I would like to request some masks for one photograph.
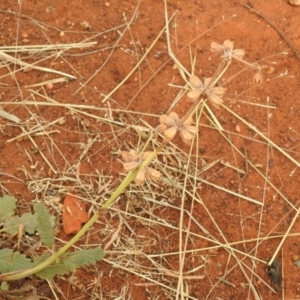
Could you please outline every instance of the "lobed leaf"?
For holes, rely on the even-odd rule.
[[[32,214],[32,213],[27,212],[23,214],[22,215],[20,218],[21,224],[25,225],[24,226],[24,229],[27,233],[32,234],[34,234],[36,230],[37,226],[37,221],[36,214]]]
[[[56,275],[63,275],[67,274],[73,270],[72,266],[68,266],[62,263],[57,263],[48,266],[42,270],[36,273],[36,277],[37,276],[41,279],[50,279],[54,277]]]
[[[12,216],[5,221],[3,225],[3,230],[7,233],[12,235],[16,233],[18,230],[20,223],[19,216]]]
[[[50,279],[54,277],[56,275],[64,275],[69,273],[74,270],[71,266],[68,266],[62,263],[57,263],[52,265],[51,265],[36,273],[35,275],[39,277],[41,279]]]
[[[0,249],[0,273],[6,273],[20,270],[24,269],[31,268],[33,265],[32,261],[24,255],[22,254],[18,251],[15,252],[11,249],[4,248],[6,249]]]
[[[17,201],[14,197],[6,195],[1,198],[0,199],[0,223],[4,222],[6,220],[13,215],[14,215],[14,211],[16,207],[16,201]]]
[[[41,203],[35,203],[34,206],[35,214],[36,212],[37,229],[40,235],[42,243],[51,249],[54,245],[54,232],[52,224],[50,215],[45,205]]]
[[[21,217],[17,216],[13,216],[9,218],[5,221],[3,226],[4,228],[3,230],[8,233],[11,234],[17,233],[20,226],[21,225],[23,225],[26,232],[33,235],[37,227],[36,216],[37,215],[26,212],[28,213],[24,213]]]
[[[82,250],[79,250],[71,253],[67,256],[63,258],[62,257],[62,262],[67,265],[69,265],[73,267],[73,269],[80,268],[78,267],[94,264],[98,261],[101,261],[103,258],[105,253],[100,247],[98,248]]]
[[[59,262],[51,265],[36,273],[37,276],[41,279],[50,279],[57,275],[64,275],[69,273],[80,267],[96,263],[98,261],[103,259],[104,255],[103,249],[98,248],[94,248],[96,249],[80,250],[76,251],[70,254],[63,258],[61,258]],[[47,255],[43,255],[34,262],[37,264],[37,260],[40,263],[49,257]]]

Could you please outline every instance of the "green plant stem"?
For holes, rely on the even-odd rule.
[[[46,260],[38,265],[30,269],[16,271],[0,275],[0,281],[12,281],[21,279],[32,275],[37,273],[52,264],[56,262],[58,258],[62,255],[80,239],[91,227],[99,217],[99,213],[95,213],[91,218],[74,237],[55,253],[50,257]],[[102,205],[101,209],[105,210],[115,202],[117,198],[135,178],[139,171],[147,166],[151,161],[157,154],[167,143],[165,140],[155,151],[151,152],[144,162],[136,169],[128,173],[122,182],[107,201]],[[149,141],[153,137],[149,136]]]
[[[113,193],[110,197],[101,207],[102,210],[105,210],[115,202],[117,198],[125,189],[135,178],[140,168],[138,168],[134,170],[129,172],[122,182]]]
[[[127,175],[122,182],[118,187],[107,201],[102,205],[101,209],[106,209],[110,206],[111,206],[113,202],[115,202],[117,198],[125,189],[135,178],[138,172],[142,169],[146,167],[157,154],[165,143],[162,143],[157,149],[149,154],[149,155],[138,168],[128,173]]]
[[[277,248],[271,259],[269,260],[268,265],[269,266],[271,266],[273,263],[281,248],[284,242],[289,235],[289,234],[291,230],[294,225],[294,224],[298,218],[300,211],[300,206],[296,213],[290,225],[285,233],[285,234],[282,239]]]
[[[71,247],[87,232],[97,219],[98,219],[99,215],[97,213],[92,216],[92,217],[82,228],[76,235],[61,248],[59,250],[46,260],[38,265],[30,269],[22,270],[4,274],[0,275],[0,281],[12,281],[21,279],[32,275],[42,270],[56,261],[63,254]]]

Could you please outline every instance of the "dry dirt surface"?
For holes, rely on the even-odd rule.
[[[0,19],[1,30],[0,37],[0,184],[1,196],[10,195],[17,199],[17,215],[33,211],[33,203],[44,203],[55,219],[56,251],[74,236],[63,231],[62,206],[65,196],[75,193],[87,207],[90,217],[99,212],[100,217],[71,250],[101,247],[106,253],[103,261],[77,269],[67,275],[58,275],[49,280],[40,280],[36,275],[8,283],[9,292],[0,291],[0,299],[124,299],[129,300],[164,299],[251,299],[276,300],[300,299],[300,222],[298,215],[300,208],[299,186],[300,180],[300,53],[300,6],[290,5],[287,0],[234,0],[196,1],[157,0],[11,1],[1,2]],[[129,184],[107,210],[102,207],[126,176],[128,169],[143,161],[143,155],[138,156],[135,165],[122,160],[130,148],[132,154],[159,150],[139,180]],[[15,249],[32,258],[50,250],[33,243],[39,237],[35,234],[8,234],[1,231],[0,249]],[[192,117],[178,124],[174,112],[182,119],[188,111]],[[160,127],[160,133],[156,129],[162,120],[170,130]],[[180,134],[165,142],[178,129]],[[206,84],[213,76],[213,87]],[[200,96],[193,103],[190,95]]]

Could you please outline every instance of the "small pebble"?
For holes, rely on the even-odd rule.
[[[106,7],[109,7],[110,5],[110,3],[108,2],[106,2],[104,3]]]
[[[62,31],[60,33],[61,38],[62,37],[66,34]]]
[[[47,7],[46,8],[46,13],[52,13],[54,9],[54,7],[53,6],[49,6]]]
[[[293,261],[295,261],[299,260],[299,256],[297,255],[293,255],[292,258]]]
[[[50,90],[54,88],[52,87],[54,87],[52,83],[48,83],[47,86],[47,88]]]
[[[27,43],[31,40],[27,39],[24,39],[22,41],[25,43]]]
[[[61,117],[58,122],[59,125],[63,125],[67,122],[66,121],[65,117]]]
[[[297,138],[293,136],[288,136],[288,138],[291,142],[295,143],[297,140]]]
[[[82,120],[81,123],[82,126],[87,128],[90,127],[91,124],[90,123],[88,120]]]
[[[21,36],[23,38],[28,38],[28,34],[26,33],[22,33]]]
[[[273,159],[269,159],[268,164],[269,167],[274,167],[275,165],[275,163]]]
[[[81,22],[82,29],[83,28],[87,30],[91,30],[91,26],[90,25],[87,21],[85,21]]]

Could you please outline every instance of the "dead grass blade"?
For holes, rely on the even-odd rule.
[[[20,66],[24,69],[33,69],[42,71],[61,75],[66,77],[70,79],[76,79],[76,77],[72,75],[58,71],[48,68],[36,66],[35,63],[31,64],[21,61],[21,60],[7,54],[0,50],[0,59]]]

